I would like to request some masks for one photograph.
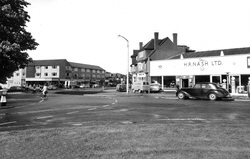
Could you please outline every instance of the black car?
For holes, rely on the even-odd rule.
[[[176,95],[179,99],[196,98],[203,98],[213,100],[225,98],[229,99],[233,99],[232,98],[230,94],[226,89],[222,88],[215,83],[204,82],[202,83],[198,83],[194,85],[194,87],[186,87],[177,90]]]
[[[126,92],[126,85],[124,84],[117,84],[116,89],[116,91],[122,92]]]

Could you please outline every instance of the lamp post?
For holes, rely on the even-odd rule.
[[[128,67],[127,65],[127,80],[126,89],[127,95],[129,93],[128,89],[129,90],[128,82],[129,84],[129,42],[124,36],[118,35],[118,37],[120,37],[127,41],[127,53],[128,51],[127,63]]]

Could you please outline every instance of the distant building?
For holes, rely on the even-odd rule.
[[[62,87],[72,87],[70,86],[85,84],[90,85],[96,83],[100,83],[105,81],[105,70],[99,66],[77,63],[73,62],[69,62],[65,59],[57,59],[53,60],[35,60],[27,65],[25,69],[21,69],[14,72],[12,78],[8,79],[7,83],[7,87],[16,86],[24,86],[42,85],[46,82],[52,85],[56,85]]]

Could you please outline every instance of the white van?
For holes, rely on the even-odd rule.
[[[144,81],[145,82],[134,82],[132,86],[132,91],[135,92],[143,93],[144,92],[150,93],[150,87],[149,83]]]

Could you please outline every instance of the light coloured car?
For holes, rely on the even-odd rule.
[[[140,81],[142,82],[134,82],[131,89],[132,89],[133,92],[135,92],[144,93],[142,92],[150,93],[150,87],[149,83],[145,81]]]
[[[161,89],[161,84],[157,83],[151,83],[150,86],[150,92],[159,92],[163,89]]]

